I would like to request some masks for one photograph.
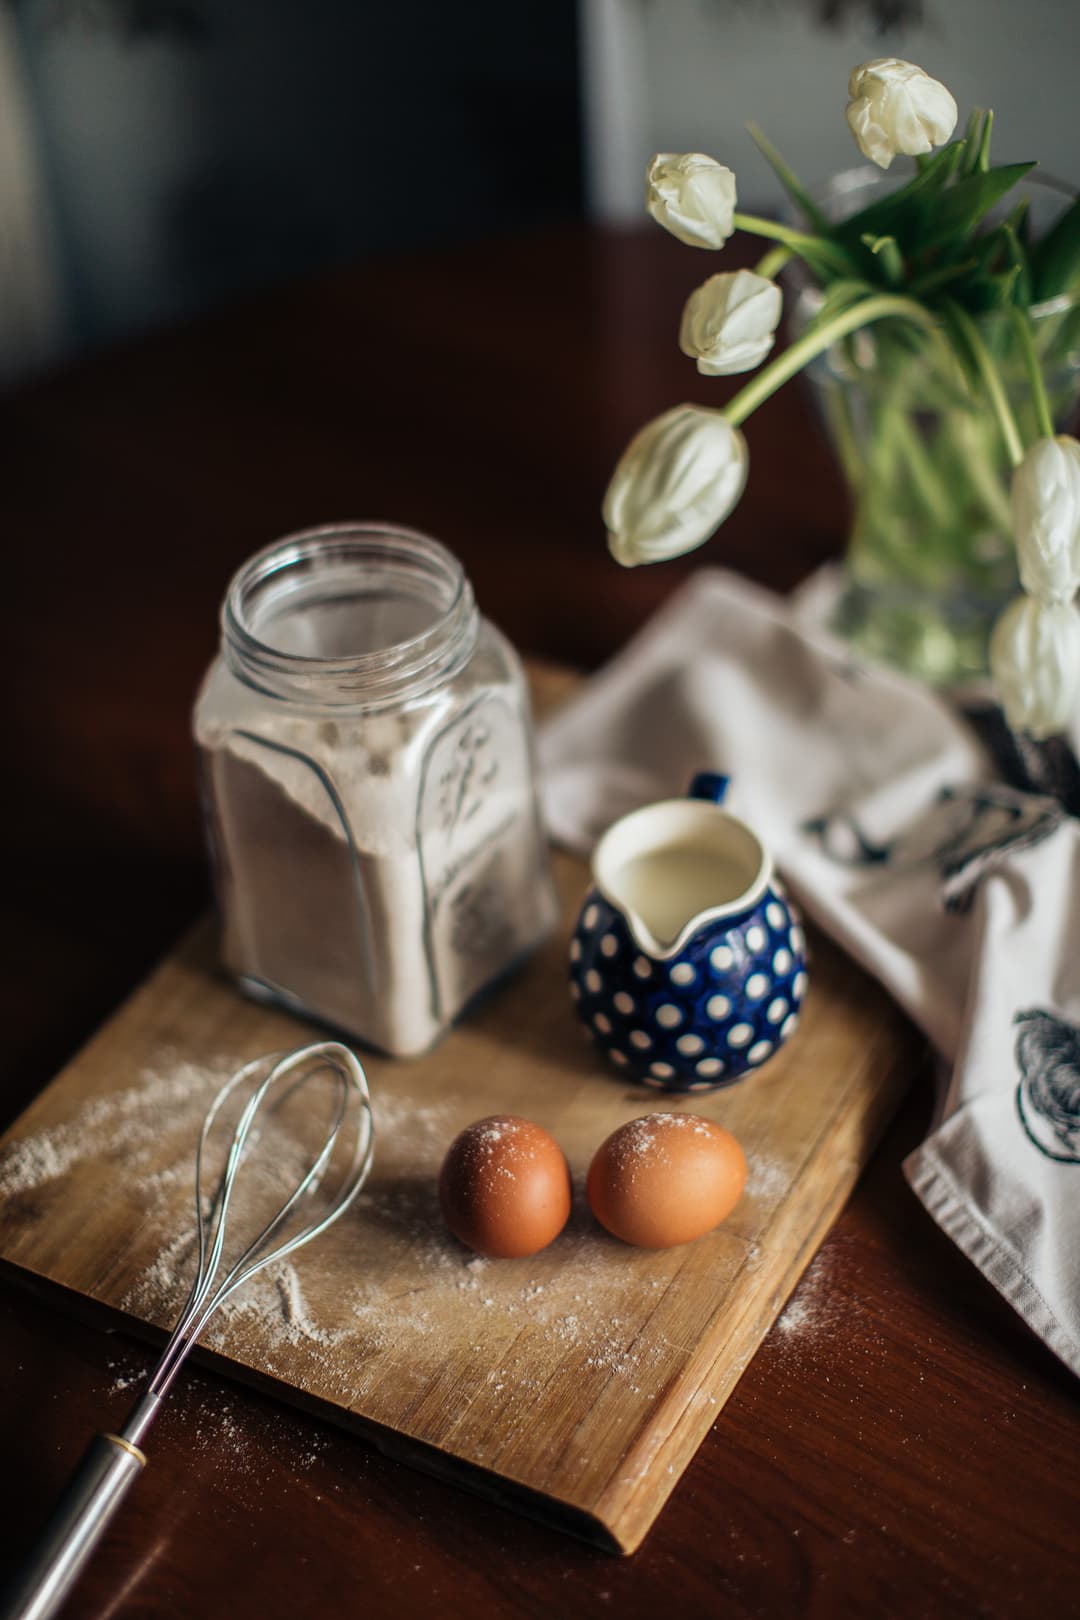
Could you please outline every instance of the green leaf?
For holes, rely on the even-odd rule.
[[[1005,226],[1001,223],[975,237],[971,245],[981,273],[991,274],[1006,267],[1010,261],[1009,249]]]
[[[1080,197],[1061,216],[1047,234],[1031,252],[1031,265],[1034,297],[1036,301],[1042,301],[1059,295],[1073,288],[1080,277]]]
[[[963,155],[964,145],[962,141],[955,141],[938,151],[915,176],[904,185],[840,223],[833,232],[838,239],[853,246],[866,235],[891,235],[903,240],[917,235],[921,219],[933,199],[946,188]]]
[[[792,252],[803,260],[817,281],[823,286],[827,286],[837,277],[838,267],[835,255],[823,249],[818,249],[812,238],[808,238],[802,243],[792,246]]]
[[[1030,199],[1026,198],[1019,202],[1007,217],[1005,222],[1015,233],[1026,255],[1030,255],[1031,245],[1031,218]]]
[[[947,185],[953,176],[964,154],[964,141],[955,141],[949,143],[927,160],[925,166],[897,195],[921,195],[938,191]]]
[[[963,307],[972,314],[979,315],[1006,308],[1015,301],[1015,288],[1020,272],[1020,266],[1013,266],[1006,270],[974,278],[963,288]]]
[[[888,286],[899,286],[904,280],[904,263],[902,254],[895,237],[891,235],[875,236],[869,233],[863,235],[862,242],[878,262],[884,280]]]
[[[813,322],[825,319],[829,319],[838,314],[845,308],[871,295],[876,290],[871,283],[861,279],[851,278],[839,278],[831,283],[825,291],[820,308],[813,317]]]
[[[938,267],[912,279],[908,289],[912,296],[925,298],[927,294],[938,292],[944,287],[962,280],[978,269],[980,260],[973,256],[959,262]]]
[[[1034,161],[1003,166],[963,177],[933,200],[919,246],[931,246],[952,236],[969,235],[989,211],[1035,166]]]
[[[837,309],[846,302],[853,302],[872,293],[874,289],[870,283],[858,278],[841,278],[834,281],[826,291],[823,302]]]
[[[802,212],[815,231],[828,234],[830,227],[829,221],[820,207],[812,198],[776,149],[756,125],[749,123],[747,129],[749,134],[780,180],[790,198]]]
[[[1003,223],[1001,230],[1004,239],[1006,260],[1010,271],[1015,271],[1015,278],[1012,295],[1014,302],[1026,309],[1032,301],[1032,279],[1027,255],[1010,218]]]
[[[994,116],[992,109],[987,109],[983,122],[981,131],[972,166],[973,172],[989,172],[989,148]]]
[[[961,174],[968,174],[975,171],[977,165],[981,126],[984,116],[983,109],[976,107],[970,113],[963,139],[964,152],[960,170]]]

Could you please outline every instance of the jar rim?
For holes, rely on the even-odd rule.
[[[419,694],[453,675],[466,662],[475,644],[477,616],[471,585],[459,560],[440,542],[414,529],[386,522],[343,522],[294,531],[251,555],[233,575],[225,593],[220,616],[225,658],[238,676],[271,696],[367,707]],[[435,609],[432,622],[413,635],[370,650],[326,656],[291,651],[270,645],[259,633],[254,612],[257,602],[285,596],[280,583],[289,576],[316,581],[319,572],[351,564],[357,569],[385,567]]]

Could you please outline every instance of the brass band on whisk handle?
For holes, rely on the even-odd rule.
[[[65,1600],[146,1459],[140,1445],[189,1351],[221,1303],[253,1274],[324,1232],[347,1208],[367,1178],[373,1155],[373,1124],[366,1076],[354,1053],[339,1043],[325,1040],[281,1056],[256,1058],[239,1070],[216,1096],[205,1118],[196,1158],[195,1199],[198,1271],[187,1302],[145,1391],[118,1434],[101,1434],[93,1440],[15,1586],[0,1601],[0,1620],[50,1620]],[[339,1084],[336,1113],[319,1154],[286,1201],[218,1282],[230,1194],[258,1113],[275,1087],[285,1088],[286,1097],[324,1069],[335,1075]],[[257,1083],[232,1134],[226,1167],[212,1197],[205,1196],[202,1179],[204,1150],[223,1103],[235,1089],[251,1082]],[[346,1162],[326,1213],[270,1248],[270,1239],[285,1230],[283,1222],[322,1181],[340,1139]]]

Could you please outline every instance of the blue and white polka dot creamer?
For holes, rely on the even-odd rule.
[[[800,921],[773,870],[770,856],[750,827],[722,807],[729,779],[710,772],[695,776],[688,797],[654,803],[621,818],[608,829],[593,854],[592,879],[570,947],[570,990],[580,1016],[599,1048],[624,1076],[667,1091],[709,1090],[732,1084],[764,1064],[795,1030],[807,984],[805,939]]]

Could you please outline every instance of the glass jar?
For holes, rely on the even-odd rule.
[[[414,1055],[430,1047],[477,994],[542,941],[555,922],[557,908],[537,803],[528,693],[519,659],[503,636],[479,614],[464,570],[441,544],[416,532],[382,526],[346,525],[315,529],[286,538],[252,557],[231,581],[222,611],[222,645],[197,698],[194,716],[226,966],[246,990],[324,1022],[392,1055]]]

